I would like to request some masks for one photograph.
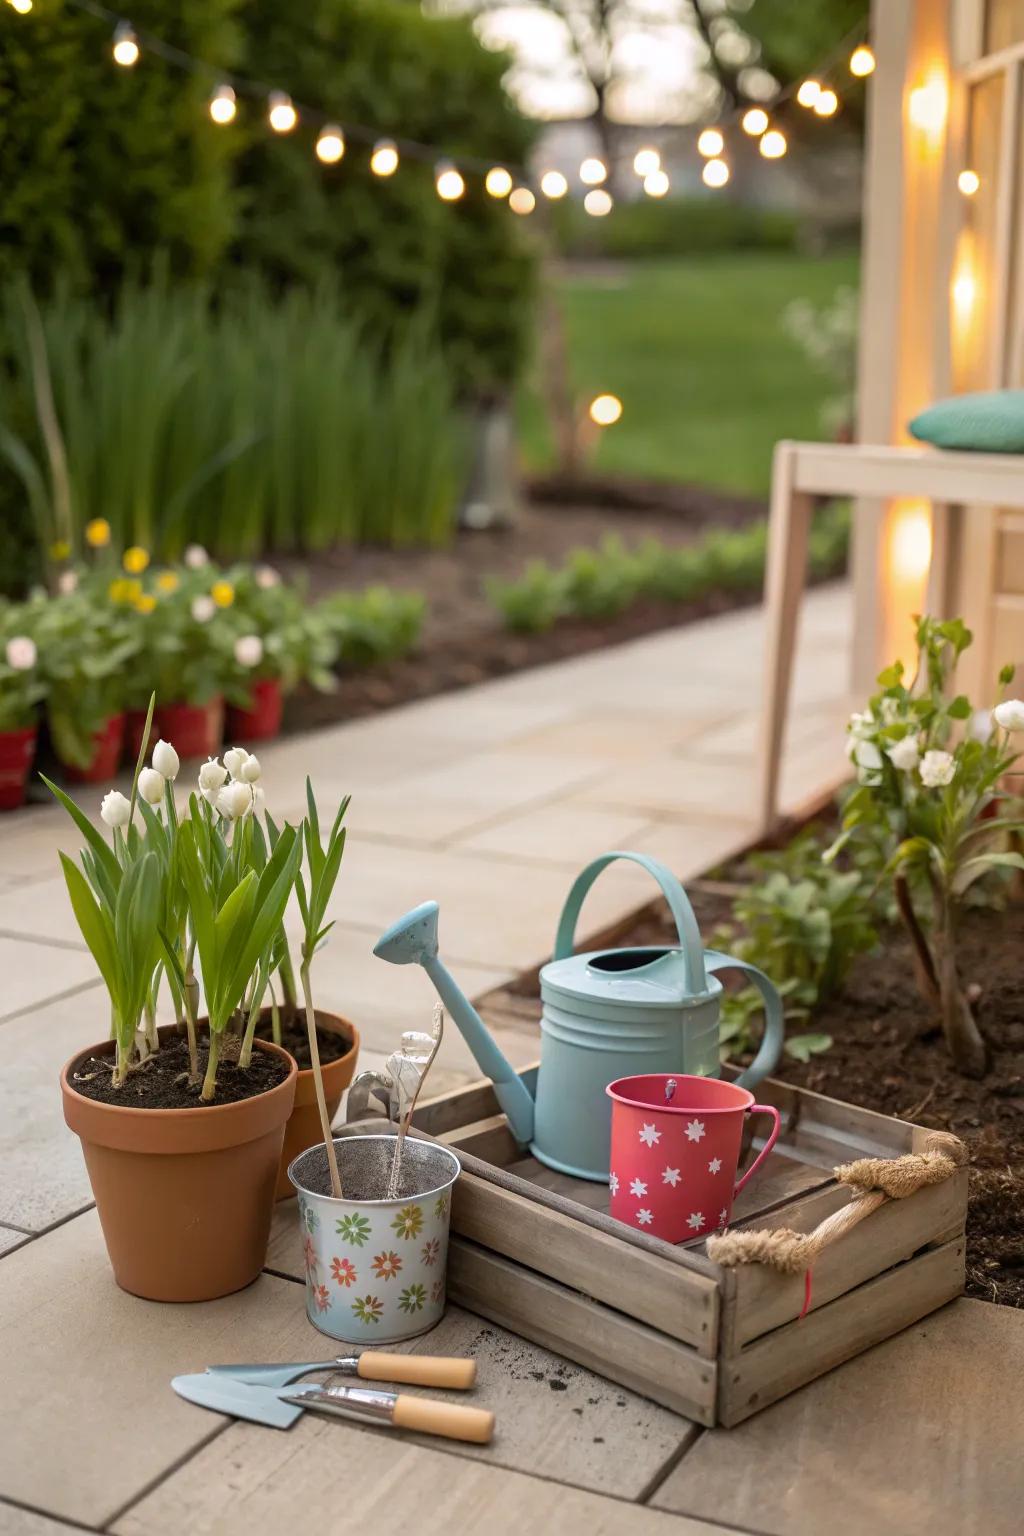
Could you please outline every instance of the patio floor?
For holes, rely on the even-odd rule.
[[[274,1536],[290,1522],[440,1532],[693,1533],[729,1529],[797,1536],[1017,1531],[1021,1482],[1011,1403],[1024,1365],[1024,1317],[1008,1310],[962,1300],[730,1432],[706,1430],[454,1308],[421,1348],[479,1356],[479,1400],[499,1413],[495,1444],[470,1450],[309,1416],[287,1435],[203,1413],[169,1391],[169,1376],[219,1360],[314,1358],[324,1350],[282,1256],[296,1243],[293,1208],[279,1210],[266,1272],[250,1290],[218,1302],[183,1308],[139,1302],[113,1285],[77,1144],[61,1120],[56,1074],[69,1054],[107,1032],[103,998],[56,872],[56,849],[78,844],[61,812],[43,806],[5,818],[0,828],[0,1038],[8,1043],[0,1107],[0,1536],[52,1536],[73,1526],[133,1536]],[[587,859],[615,846],[655,853],[687,879],[744,844],[753,832],[753,748],[761,669],[761,614],[756,610],[685,628],[261,751],[269,806],[279,818],[301,815],[301,780],[310,773],[322,804],[351,791],[350,835],[334,907],[338,926],[320,960],[319,998],[360,1025],[364,1066],[379,1064],[405,1028],[427,1023],[432,999],[418,968],[384,968],[369,952],[382,927],[427,896],[440,900],[442,951],[471,995],[480,995],[546,957],[569,881]],[[811,593],[805,605],[782,803],[795,807],[842,776],[849,595],[838,586]],[[623,865],[604,874],[584,908],[584,934],[623,916],[654,893],[644,873]],[[434,1091],[479,1075],[454,1031],[448,1031]],[[535,1031],[508,1027],[500,1044],[519,1065],[536,1055]]]

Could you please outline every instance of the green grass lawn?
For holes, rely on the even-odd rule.
[[[606,390],[619,395],[625,408],[620,423],[602,433],[593,467],[613,473],[685,482],[755,494],[768,491],[772,448],[778,438],[820,438],[819,412],[830,388],[782,328],[782,312],[791,300],[804,296],[817,305],[829,301],[839,285],[856,285],[858,265],[855,254],[814,257],[752,252],[693,259],[626,264],[587,275],[579,269],[561,279],[574,385],[585,399]],[[551,465],[551,440],[535,380],[522,393],[519,405],[520,435],[526,467],[537,471]]]

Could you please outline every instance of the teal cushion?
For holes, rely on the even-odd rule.
[[[909,424],[909,431],[915,438],[941,448],[997,453],[1024,453],[1024,390],[1001,390],[960,395],[936,403],[920,413]]]

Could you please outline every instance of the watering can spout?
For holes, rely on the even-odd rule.
[[[417,963],[423,966],[445,1007],[465,1039],[479,1067],[492,1081],[497,1099],[507,1117],[512,1134],[522,1146],[528,1146],[533,1138],[534,1116],[533,1099],[516,1071],[496,1044],[480,1016],[438,956],[438,903],[429,900],[416,907],[388,928],[374,946],[373,955],[395,964]]]

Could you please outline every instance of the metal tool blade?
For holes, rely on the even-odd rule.
[[[284,1429],[289,1428],[302,1414],[302,1407],[296,1404],[282,1402],[273,1390],[240,1382],[225,1375],[205,1372],[176,1376],[170,1384],[180,1396],[195,1404],[215,1411],[269,1426]]]
[[[286,1386],[304,1375],[319,1371],[340,1371],[350,1375],[355,1373],[356,1361],[342,1356],[335,1359],[317,1362],[268,1364],[251,1363],[234,1365],[212,1365],[206,1368],[209,1374],[230,1378],[241,1383],[272,1388]]]

